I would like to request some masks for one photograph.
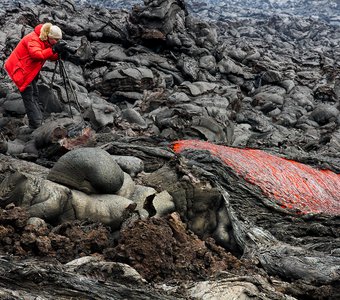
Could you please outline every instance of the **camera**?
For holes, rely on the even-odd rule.
[[[58,41],[63,43],[63,50],[69,52],[71,54],[75,54],[77,51],[77,49],[73,48],[67,44],[67,42],[63,40]]]
[[[62,53],[75,54],[77,51],[77,49],[75,49],[69,46],[65,40],[59,40],[52,48],[54,52],[56,52],[60,54]]]

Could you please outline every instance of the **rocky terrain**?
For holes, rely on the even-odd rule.
[[[338,1],[334,0],[267,0],[263,1],[257,0],[223,0],[195,1],[189,0],[185,2],[190,12],[202,17],[214,20],[222,19],[229,20],[235,18],[260,18],[267,17],[274,14],[281,15],[302,16],[308,18],[315,18],[320,20],[324,20],[331,24],[339,25],[339,11],[340,9]],[[77,6],[90,6],[104,7],[112,9],[130,9],[135,5],[142,5],[144,1],[138,0],[125,1],[119,0],[75,0],[74,3]],[[2,7],[9,7],[22,3],[31,4],[39,4],[42,0],[30,0],[26,1],[14,0],[2,0]],[[53,1],[45,1],[48,3],[53,3]]]
[[[1,67],[0,98],[0,260],[0,299],[7,299],[186,299],[208,299],[212,297],[246,299],[338,299],[340,271],[339,193],[340,185],[340,84],[338,8],[336,1],[279,1],[211,1],[207,3],[174,0],[150,1],[122,9],[118,0],[114,9],[66,1],[45,1],[18,5],[5,1],[1,10],[0,35],[1,66],[22,36],[32,30],[37,24],[49,21],[60,26],[69,45],[78,51],[63,63],[68,79],[65,84],[55,63],[47,61],[40,75],[40,100],[45,108],[45,123],[33,132],[29,129],[20,95]]]

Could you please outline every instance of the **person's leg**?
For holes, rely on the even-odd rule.
[[[42,113],[43,115],[44,111],[44,106],[42,102],[40,102],[39,97],[39,90],[37,85],[38,77],[38,76],[32,81],[33,91],[33,98],[35,102],[39,105],[40,110]]]
[[[29,122],[29,127],[34,128],[36,128],[40,126],[42,122],[43,117],[36,96],[37,98],[37,87],[36,82],[34,79],[33,82],[22,92],[21,93],[24,104]]]

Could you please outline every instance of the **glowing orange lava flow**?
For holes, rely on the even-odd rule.
[[[259,187],[267,198],[274,200],[283,208],[296,210],[304,214],[311,213],[324,213],[334,215],[340,215],[340,175],[328,170],[319,170],[295,161],[289,160],[272,155],[260,150],[250,149],[241,149],[224,146],[215,145],[208,142],[192,140],[176,141],[173,146],[175,152],[179,153],[186,149],[208,150],[214,156],[219,158],[227,165],[233,169],[236,173],[247,181]]]

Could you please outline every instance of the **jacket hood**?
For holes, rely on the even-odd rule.
[[[43,25],[44,24],[40,24],[38,25],[34,28],[34,32],[39,36],[40,36],[41,29]]]

